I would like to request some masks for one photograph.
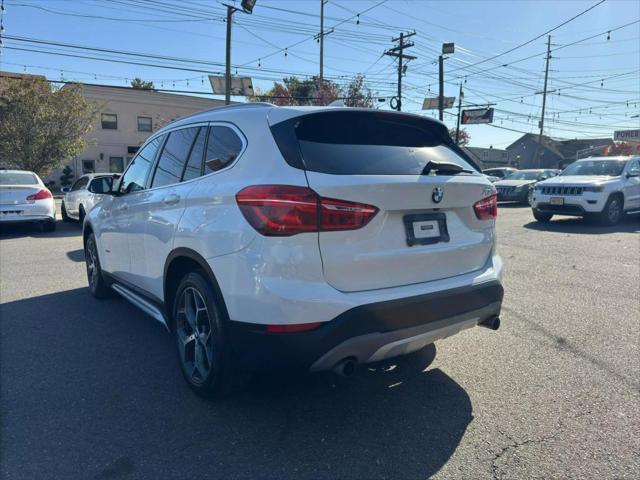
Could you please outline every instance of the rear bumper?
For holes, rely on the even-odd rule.
[[[44,222],[55,221],[55,213],[52,215],[31,215],[9,214],[5,214],[0,211],[0,224],[18,224],[23,223]]]
[[[275,334],[266,332],[264,325],[229,322],[229,334],[235,350],[235,360],[239,367],[251,370],[282,370],[315,371],[330,370],[344,358],[353,358],[358,363],[368,363],[412,352],[429,344],[499,315],[503,296],[503,287],[498,279],[484,283],[410,297],[361,305],[346,311],[313,331],[297,333]]]
[[[49,221],[55,220],[56,210],[54,201],[51,199],[47,199],[18,205],[0,205],[0,223],[4,224]]]

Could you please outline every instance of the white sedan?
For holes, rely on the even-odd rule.
[[[35,172],[16,170],[0,170],[0,224],[21,223],[35,223],[41,226],[44,231],[54,231],[56,227],[55,217],[57,212],[52,194]]]

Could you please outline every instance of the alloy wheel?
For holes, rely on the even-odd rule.
[[[96,248],[95,241],[93,237],[89,237],[87,245],[86,260],[86,264],[88,277],[90,288],[94,289],[97,283],[98,279],[99,271]]]
[[[203,383],[208,377],[213,365],[213,339],[210,316],[202,294],[195,288],[190,286],[184,289],[180,297],[176,314],[176,329],[180,358],[185,372],[191,381],[197,385]]]
[[[609,221],[612,223],[616,223],[620,215],[620,204],[618,200],[614,198],[611,202],[607,213]]]

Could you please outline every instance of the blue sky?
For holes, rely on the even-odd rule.
[[[344,85],[355,73],[364,72],[373,91],[380,97],[389,97],[395,94],[397,73],[394,59],[382,55],[401,31],[416,31],[410,53],[419,58],[409,63],[404,82],[403,110],[435,116],[437,111],[421,111],[422,98],[437,94],[437,58],[442,42],[456,42],[456,52],[445,61],[446,96],[458,96],[458,84],[462,81],[467,104],[496,103],[494,126],[468,125],[472,145],[503,148],[526,132],[537,132],[541,106],[547,32],[595,5],[600,1],[520,1],[330,0],[325,5],[325,30],[335,29],[325,37],[325,76]],[[224,7],[217,0],[4,0],[4,46],[0,69],[43,74],[50,78],[125,86],[132,77],[142,77],[165,89],[211,92],[204,71],[223,72],[225,45]],[[623,26],[640,19],[640,1],[608,0],[553,31],[549,84],[545,133],[562,138],[611,137],[613,130],[640,127],[640,118],[631,118],[640,112],[640,23]],[[253,15],[235,14],[232,62],[239,75],[251,75],[255,85],[265,89],[289,73],[303,77],[318,74],[319,44],[312,38],[319,30],[320,0],[258,0]],[[121,55],[11,39],[6,36],[178,58],[182,61]],[[455,126],[455,109],[450,109],[444,119],[449,126]],[[507,54],[490,59],[541,35],[538,39]],[[122,61],[157,65],[147,66],[127,64]],[[388,108],[388,102],[380,102],[378,108]],[[76,59],[68,54],[93,57]],[[159,63],[173,68],[158,68]]]

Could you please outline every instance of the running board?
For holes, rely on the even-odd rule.
[[[169,329],[166,320],[160,309],[136,293],[118,283],[113,283],[110,287],[130,302],[162,324],[168,331]]]

